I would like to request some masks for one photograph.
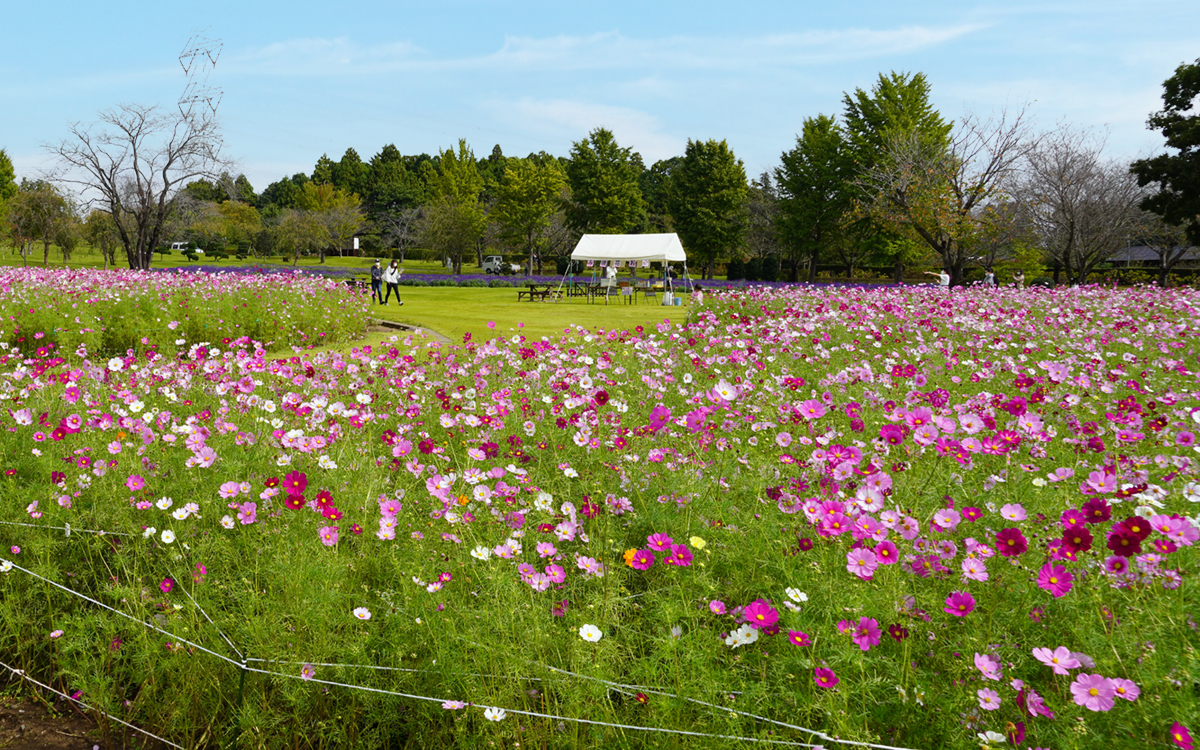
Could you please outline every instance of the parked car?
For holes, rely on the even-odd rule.
[[[488,274],[513,274],[522,272],[521,266],[517,264],[512,264],[505,262],[502,256],[496,255],[485,257],[481,267],[484,272]]]

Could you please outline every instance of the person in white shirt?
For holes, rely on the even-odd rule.
[[[398,286],[403,270],[398,267],[398,262],[394,259],[384,273],[383,280],[387,287],[386,294],[383,303],[385,306],[390,300],[391,296],[394,290],[399,305],[403,306],[404,302],[400,298]]]
[[[949,289],[951,279],[949,275],[944,269],[938,272],[930,271],[923,272],[926,274],[938,276],[938,282],[943,289]]]

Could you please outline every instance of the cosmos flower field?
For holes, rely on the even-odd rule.
[[[455,346],[404,339],[341,354],[269,349],[249,335],[234,303],[199,327],[113,348],[61,322],[38,327],[7,315],[0,359],[0,661],[80,700],[116,741],[141,742],[118,718],[182,747],[758,747],[1192,747],[1197,708],[1200,373],[1200,292],[1146,288],[1046,290],[834,289],[800,287],[711,292],[684,325],[616,331],[569,329],[558,340],[474,336]],[[335,284],[305,291],[308,307],[340,308],[342,329],[362,324],[368,308]],[[132,293],[99,295],[90,312],[103,318]],[[255,280],[265,301],[296,279]],[[50,287],[19,294],[65,299]]]

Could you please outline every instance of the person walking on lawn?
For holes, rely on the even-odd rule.
[[[386,306],[390,299],[394,291],[399,305],[403,306],[404,302],[400,297],[398,286],[403,271],[399,269],[397,260],[393,260],[383,275],[383,281],[387,284],[387,289],[383,304]]]
[[[383,294],[382,283],[383,271],[380,260],[376,259],[370,271],[371,285],[371,300],[379,304],[383,304]]]

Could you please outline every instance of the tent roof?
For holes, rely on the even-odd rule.
[[[686,262],[686,255],[678,237],[675,233],[630,235],[594,234],[583,235],[571,255],[572,260],[600,260],[667,261]]]

